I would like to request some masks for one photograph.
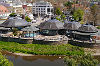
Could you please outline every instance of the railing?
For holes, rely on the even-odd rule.
[[[69,39],[65,36],[60,35],[52,36],[44,36],[40,35],[38,36],[34,39],[38,40],[51,41],[64,41]]]
[[[1,37],[7,37],[14,38],[27,39],[31,39],[35,38],[33,39],[37,40],[50,41],[67,41],[68,39],[66,36],[62,35],[51,36],[47,36],[37,35],[36,37],[26,37],[16,36],[12,35],[0,34]]]

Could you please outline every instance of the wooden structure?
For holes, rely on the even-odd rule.
[[[24,29],[21,29],[23,32],[24,37],[23,35],[24,38],[25,36],[28,37],[33,37],[33,39],[35,35],[36,37],[37,32],[38,34],[39,29],[32,25],[31,26],[23,28]],[[28,34],[28,36],[25,35]]]
[[[91,41],[96,41],[96,38],[94,38],[96,35],[98,31],[94,26],[90,25],[83,25],[80,27],[79,28],[77,31],[73,32],[72,31],[72,36],[74,37],[72,37],[75,41],[75,39],[78,40],[84,41],[88,41],[93,42]]]
[[[54,35],[52,36],[57,35],[62,31],[65,31],[64,30],[63,23],[58,20],[54,19],[50,20],[49,20],[40,24],[38,27],[40,28],[42,36],[43,35],[47,35],[51,36]],[[63,32],[63,33],[64,33],[65,32]]]

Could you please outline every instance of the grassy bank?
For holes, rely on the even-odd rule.
[[[38,55],[80,55],[84,54],[84,52],[83,48],[77,47],[78,46],[73,46],[69,44],[55,45],[47,45],[33,44],[21,44],[13,42],[6,42],[0,41],[0,49],[2,50],[6,50],[11,52],[20,53],[24,53]]]
[[[9,61],[8,62],[8,58],[7,60],[0,52],[0,66],[13,66],[13,63]]]
[[[66,65],[67,66],[98,66],[99,62],[99,61],[94,58],[94,57],[89,54],[85,55],[80,55],[82,56],[77,55],[71,56],[72,57],[68,56],[64,57],[64,61]]]
[[[97,29],[100,29],[100,26],[97,26]]]

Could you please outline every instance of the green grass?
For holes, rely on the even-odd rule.
[[[4,57],[0,52],[0,66],[13,66],[13,63],[9,61],[7,61],[9,60],[5,58],[7,57]]]
[[[98,26],[97,29],[100,29],[100,26]]]
[[[48,45],[34,44],[21,44],[13,42],[6,42],[0,41],[0,49],[2,50],[6,50],[12,52],[20,53],[24,53],[38,55],[80,55],[84,54],[84,52],[83,48],[82,48],[68,44],[56,45]]]
[[[94,59],[94,57],[90,54],[85,55],[87,54],[85,54],[80,56],[79,55],[75,55],[70,57],[71,56],[68,56],[64,57],[64,61],[66,65],[67,66],[98,66],[99,62],[98,60]]]

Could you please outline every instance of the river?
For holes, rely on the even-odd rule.
[[[64,56],[41,56],[37,55],[31,56],[23,56],[15,55],[15,54],[4,51],[0,52],[5,56],[6,56],[8,60],[13,62],[14,66],[65,66],[65,63],[63,61]],[[96,59],[100,61],[100,56],[95,56],[95,60]],[[100,64],[98,65],[96,66],[100,66]]]
[[[2,54],[7,57],[7,59],[13,62],[14,66],[65,66],[64,61],[63,63],[63,58],[64,56],[59,57],[61,56],[19,56],[11,53],[5,52],[3,50]]]

